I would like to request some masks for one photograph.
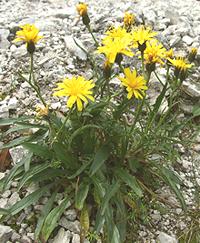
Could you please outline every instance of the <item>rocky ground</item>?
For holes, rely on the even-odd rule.
[[[27,23],[35,23],[45,38],[37,46],[35,65],[38,80],[42,88],[42,93],[53,109],[65,110],[65,103],[52,96],[52,90],[56,82],[69,74],[83,74],[90,77],[92,70],[85,62],[87,56],[74,44],[73,37],[89,50],[93,50],[91,37],[85,29],[77,14],[75,6],[78,1],[72,0],[0,0],[0,118],[19,115],[25,112],[32,114],[38,101],[35,94],[30,89],[28,84],[20,80],[16,75],[16,70],[30,67],[25,45],[13,43],[14,35],[19,25]],[[159,32],[160,38],[166,46],[185,51],[191,46],[200,48],[200,1],[194,0],[150,0],[140,1],[88,0],[89,12],[94,33],[99,39],[106,28],[121,20],[125,11],[130,11],[135,14],[138,22],[142,22],[143,15],[146,23],[152,25],[155,30]],[[149,242],[173,243],[177,242],[181,232],[184,233],[192,225],[194,216],[184,214],[178,206],[169,211],[161,213],[153,207],[149,214],[152,227],[140,226],[137,233],[137,242]],[[181,156],[179,170],[179,174],[185,183],[184,194],[188,206],[192,209],[196,208],[194,197],[194,193],[198,185],[200,186],[200,136],[198,136],[194,145],[189,151],[183,147],[178,148]],[[47,198],[43,198],[38,204],[25,210],[16,221],[16,226],[12,221],[8,222],[8,226],[0,225],[0,242],[21,242],[26,243],[33,242],[33,225],[31,225],[31,216],[40,212]],[[55,243],[79,243],[79,224],[75,210],[68,209],[59,223],[60,229],[54,239],[48,241]],[[182,104],[183,116],[190,114],[194,106],[200,106],[200,65],[193,74],[191,79],[185,81],[183,87],[187,99]],[[17,191],[15,182],[10,189],[4,192],[0,197],[0,207],[9,207],[20,199],[20,195]],[[17,163],[18,159],[23,155],[23,150],[15,147],[11,152],[13,163]],[[176,205],[176,200],[166,187],[161,189],[160,194]],[[29,188],[27,193],[34,189]],[[58,200],[63,199],[61,194]],[[2,178],[5,173],[1,173]]]

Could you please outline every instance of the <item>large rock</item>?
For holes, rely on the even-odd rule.
[[[13,233],[13,231],[11,227],[3,225],[0,225],[0,242],[3,243],[7,243],[7,242],[11,237]]]

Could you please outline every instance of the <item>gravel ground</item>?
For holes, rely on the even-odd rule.
[[[86,59],[85,54],[73,43],[73,36],[88,50],[93,50],[91,37],[85,29],[77,14],[75,6],[78,1],[48,0],[0,0],[0,118],[18,115],[24,113],[28,105],[28,113],[33,114],[38,101],[35,94],[30,89],[27,83],[21,81],[16,75],[16,71],[19,67],[28,68],[29,64],[25,46],[20,44],[13,44],[14,35],[19,25],[27,23],[35,23],[45,37],[37,46],[38,50],[35,55],[35,65],[38,80],[42,88],[42,93],[50,103],[52,109],[59,109],[65,112],[65,102],[52,97],[52,90],[56,82],[69,74],[82,74],[89,77],[92,71],[84,61]],[[135,14],[138,22],[142,21],[143,15],[146,23],[152,25],[155,30],[159,32],[159,36],[166,46],[185,52],[191,46],[200,48],[200,1],[194,0],[172,0],[118,1],[110,0],[104,1],[88,1],[92,28],[95,34],[100,38],[105,29],[114,24],[120,22],[125,11],[130,11]],[[148,215],[153,227],[140,226],[137,232],[137,241],[131,242],[151,242],[172,243],[178,242],[178,236],[187,229],[193,220],[191,215],[185,215],[177,205],[171,211],[160,213],[154,206]],[[179,173],[185,184],[183,191],[187,204],[191,209],[195,209],[194,197],[195,183],[200,184],[200,134],[193,147],[189,151],[185,148],[177,148],[180,154],[180,159],[178,169]],[[0,242],[33,242],[33,227],[24,222],[27,217],[36,214],[40,211],[46,199],[44,198],[39,204],[29,208],[19,215],[14,228],[11,221],[6,223],[11,226],[0,225]],[[48,242],[59,243],[79,243],[79,224],[76,213],[73,209],[66,211],[59,224],[61,227],[56,237]],[[192,112],[192,107],[200,105],[200,65],[193,74],[192,78],[184,82],[183,88],[187,95],[187,99],[182,103],[183,117]],[[3,193],[0,197],[0,206],[6,208],[21,199],[13,182],[11,189]],[[162,188],[159,193],[173,204],[177,204],[176,199],[167,188]],[[23,148],[13,148],[10,153],[15,164],[24,153]],[[28,194],[33,189],[29,187]],[[58,200],[63,199],[61,194]],[[5,176],[2,172],[0,176]]]

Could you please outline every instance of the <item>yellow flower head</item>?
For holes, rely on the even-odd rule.
[[[164,58],[165,58],[166,52],[166,50],[161,43],[154,39],[155,40],[148,41],[146,44],[146,48],[144,52],[144,59],[146,64],[158,63],[163,64],[165,63],[161,60]]]
[[[112,64],[114,63],[116,58],[117,54],[124,54],[124,55],[132,57],[133,55],[133,53],[130,48],[131,42],[132,44],[131,36],[130,34],[126,32],[126,30],[120,27],[116,28],[115,28],[106,32],[106,36],[103,38],[102,43],[103,45],[98,47],[97,52],[98,53],[103,53],[106,57],[109,63]]]
[[[124,25],[126,26],[130,26],[134,23],[135,19],[135,16],[132,14],[128,12],[125,12],[124,17]]]
[[[81,3],[77,4],[76,8],[80,16],[85,16],[87,13],[87,4],[79,2]]]
[[[123,86],[125,86],[128,93],[127,96],[128,99],[131,99],[133,95],[138,99],[142,99],[144,97],[145,93],[144,91],[148,89],[148,88],[146,85],[146,81],[143,76],[137,76],[137,74],[136,70],[132,71],[131,72],[130,68],[125,68],[124,71],[125,77],[118,77],[122,83]]]
[[[91,90],[95,85],[93,81],[91,80],[89,81],[84,79],[84,77],[80,76],[76,77],[72,77],[71,79],[67,78],[64,79],[63,82],[56,84],[59,86],[54,90],[58,90],[52,95],[57,96],[64,96],[68,97],[67,106],[68,108],[72,108],[72,107],[76,102],[78,111],[82,111],[83,107],[83,102],[87,104],[88,103],[88,99],[92,101],[94,101],[94,97],[92,96],[92,92]]]
[[[26,24],[22,26],[20,26],[21,30],[17,31],[16,34],[16,39],[14,40],[15,42],[22,41],[23,41],[29,44],[29,43],[33,43],[34,44],[38,42],[42,37],[43,39],[43,36],[39,36],[39,31],[34,24],[30,25],[31,24]]]
[[[178,57],[175,59],[170,59],[170,58],[168,59],[175,68],[181,72],[186,72],[187,70],[188,69],[192,67],[192,64],[189,64],[184,57]]]
[[[47,105],[46,107],[42,105],[38,104],[37,106],[36,104],[36,109],[37,115],[38,117],[47,116],[49,112],[49,108]]]
[[[143,26],[140,26],[136,28],[132,31],[132,36],[134,43],[134,47],[138,47],[144,44],[148,41],[154,38],[157,34],[155,31],[154,33],[150,27],[146,27],[142,25]]]

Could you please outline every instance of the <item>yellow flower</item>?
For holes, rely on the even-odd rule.
[[[98,53],[103,53],[106,57],[109,63],[112,64],[115,62],[118,53],[119,54],[123,54],[132,57],[133,55],[133,53],[130,48],[131,42],[132,44],[131,36],[130,34],[126,32],[126,30],[120,27],[109,30],[109,31],[106,32],[106,36],[103,38],[102,43],[103,45],[98,47],[97,52]]]
[[[135,17],[134,15],[128,12],[125,12],[124,17],[124,25],[126,26],[130,26],[134,23]]]
[[[89,81],[84,79],[84,77],[80,76],[77,77],[72,77],[71,79],[67,78],[64,79],[62,83],[58,83],[57,85],[59,86],[54,90],[58,90],[52,95],[57,96],[64,96],[68,97],[67,106],[68,108],[72,108],[72,107],[76,102],[78,111],[82,111],[83,107],[82,101],[83,102],[87,104],[88,103],[88,99],[92,101],[94,101],[94,97],[92,96],[92,92],[91,90],[95,85],[92,80]]]
[[[76,8],[80,16],[85,16],[87,13],[87,4],[79,2],[81,3],[77,4]]]
[[[34,24],[30,25],[31,24],[26,24],[22,26],[20,26],[21,30],[17,31],[16,34],[16,39],[14,40],[15,42],[22,41],[26,42],[27,44],[31,43],[35,44],[36,43],[42,38],[43,38],[43,36],[39,36],[39,31]]]
[[[166,50],[161,43],[160,44],[157,40],[153,39],[153,40],[147,42],[146,45],[146,49],[144,51],[144,59],[146,64],[158,63],[163,64],[165,63],[161,60],[164,58],[165,58],[166,52]]]
[[[49,108],[47,105],[46,107],[42,105],[38,104],[37,106],[36,104],[36,109],[37,115],[38,117],[47,116],[49,112]]]
[[[131,72],[130,68],[125,68],[124,71],[125,77],[118,77],[122,83],[123,86],[125,86],[128,93],[127,96],[128,99],[131,99],[133,95],[138,99],[142,99],[144,97],[145,93],[144,91],[148,89],[148,88],[146,85],[146,81],[143,76],[137,76],[137,74],[136,70],[132,71]]]
[[[192,64],[187,63],[186,59],[183,57],[178,57],[175,59],[168,58],[170,59],[168,59],[175,68],[181,72],[186,72],[187,70],[188,69],[192,67]]]
[[[144,51],[146,47],[146,42],[153,39],[157,34],[155,31],[154,33],[150,27],[146,27],[142,25],[143,26],[140,26],[136,28],[132,31],[132,37],[134,44],[133,42],[133,47],[138,47],[140,51]]]

